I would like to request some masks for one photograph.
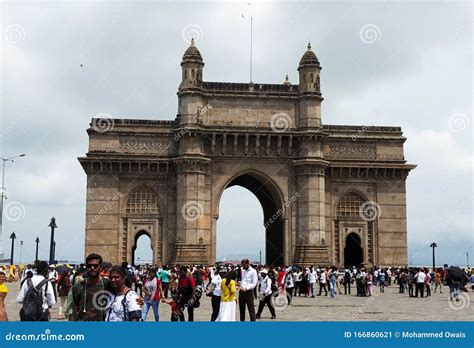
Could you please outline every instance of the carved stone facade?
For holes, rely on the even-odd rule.
[[[97,252],[112,262],[132,261],[137,239],[144,233],[151,238],[154,264],[178,263],[190,264],[201,263],[208,264],[216,262],[216,231],[221,193],[230,186],[240,185],[254,193],[262,205],[266,235],[266,262],[280,265],[287,264],[356,265],[360,264],[403,265],[407,264],[406,179],[409,171],[416,167],[405,162],[403,149],[404,139],[400,127],[379,127],[324,125],[321,121],[320,63],[310,46],[299,62],[299,85],[291,85],[287,80],[282,84],[234,83],[206,82],[202,80],[204,63],[196,46],[192,43],[183,56],[182,67],[182,81],[178,90],[179,113],[174,121],[116,119],[112,120],[93,119],[89,130],[89,149],[87,155],[78,159],[87,174],[86,253]]]

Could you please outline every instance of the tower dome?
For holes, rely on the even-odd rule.
[[[312,49],[311,50],[311,45],[312,44],[308,43],[307,50],[303,55],[299,63],[298,70],[299,70],[304,67],[316,67],[320,68],[320,63],[316,55]]]
[[[193,38],[190,45],[185,52],[182,59],[181,65],[184,63],[191,62],[196,63],[200,63],[204,64],[203,61],[201,54],[195,45],[194,38]]]

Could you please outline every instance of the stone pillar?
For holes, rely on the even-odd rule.
[[[297,227],[295,258],[295,262],[299,264],[310,265],[327,265],[329,262],[329,258],[326,241],[325,226],[325,168],[330,163],[322,158],[322,146],[319,135],[313,136],[306,136],[303,140],[300,153],[301,157],[293,162],[295,169],[297,185],[297,190],[300,196],[298,200]]]
[[[210,262],[210,250],[209,246],[211,238],[210,190],[206,183],[206,175],[210,160],[202,156],[179,156],[175,161],[177,168],[177,193],[176,208],[177,212],[176,216],[177,220],[177,241],[174,248],[174,262],[181,264],[194,264],[201,263],[206,264]]]

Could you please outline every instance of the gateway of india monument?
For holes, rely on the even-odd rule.
[[[204,60],[193,40],[181,60],[182,79],[178,89],[178,114],[174,120],[158,120],[93,118],[88,130],[89,144],[87,155],[78,159],[87,175],[87,192],[85,253],[99,253],[108,261],[115,263],[133,262],[137,239],[144,234],[150,236],[154,264],[213,264],[216,260],[216,235],[225,231],[216,231],[220,199],[225,188],[240,185],[255,194],[263,209],[267,264],[282,265],[290,264],[351,266],[368,265],[407,265],[407,249],[406,181],[408,174],[416,166],[406,163],[403,146],[406,139],[400,127],[329,125],[322,122],[321,110],[323,82],[320,63],[310,44],[298,63],[299,81],[295,86],[286,79],[282,84],[215,82],[204,81]],[[245,250],[235,250],[244,255]]]

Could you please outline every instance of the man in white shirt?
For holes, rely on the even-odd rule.
[[[311,293],[311,297],[313,298],[315,297],[314,293],[317,279],[317,273],[313,266],[311,265],[308,272],[308,281]]]
[[[239,301],[240,321],[245,321],[245,306],[247,306],[249,313],[251,322],[256,320],[254,302],[254,298],[253,291],[257,284],[258,278],[256,270],[251,267],[248,259],[243,259],[241,262],[242,270],[240,287],[239,292]]]
[[[268,305],[270,312],[272,316],[271,319],[276,319],[276,314],[271,300],[272,292],[272,281],[268,276],[268,272],[265,268],[260,271],[260,291],[261,297],[256,317],[258,319],[260,319],[262,313],[265,305]]]
[[[44,261],[40,261],[36,267],[37,271],[37,275],[33,275],[31,279],[31,284],[28,280],[24,282],[17,297],[17,302],[23,304],[23,306],[20,312],[20,317],[22,321],[31,321],[35,320],[40,321],[49,321],[50,317],[49,312],[49,308],[56,303],[54,294],[53,289],[50,283],[46,277],[48,276],[48,263]],[[25,311],[23,307],[27,307],[30,308],[31,303],[24,303],[28,291],[31,286],[37,287],[40,283],[43,284],[38,290],[42,296],[43,302],[42,308],[44,312],[40,313],[40,318],[31,318],[31,313]]]
[[[419,297],[418,296],[419,291],[422,299],[424,296],[424,287],[426,275],[423,268],[421,268],[417,274],[415,276],[416,287],[415,290],[415,297]]]
[[[328,294],[326,284],[326,269],[322,267],[319,279],[320,281],[320,287],[318,296],[320,296],[322,295],[322,291],[324,288],[325,294],[326,297]]]
[[[49,266],[49,269],[48,278],[51,283],[53,290],[55,298],[56,300],[57,296],[56,287],[56,282],[58,277],[58,273],[54,264],[53,264]]]

